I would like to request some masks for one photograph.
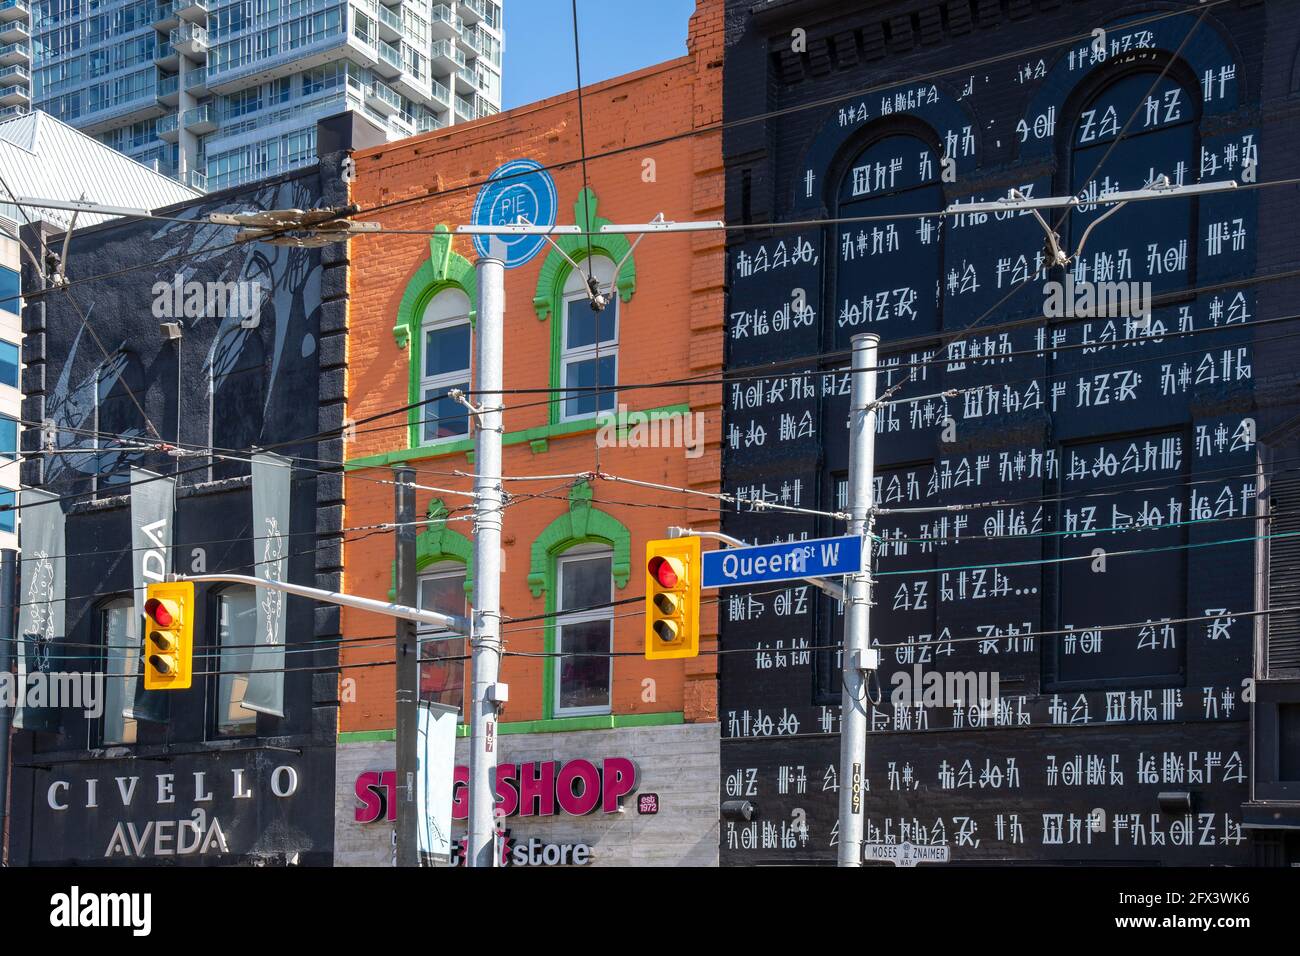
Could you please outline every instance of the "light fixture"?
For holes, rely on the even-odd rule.
[[[741,819],[748,821],[752,819],[756,811],[755,805],[747,800],[728,800],[721,803],[721,813],[724,818],[733,819]]]
[[[1193,809],[1193,801],[1191,791],[1163,791],[1157,794],[1158,806],[1162,812],[1172,815],[1179,815],[1191,813]]]

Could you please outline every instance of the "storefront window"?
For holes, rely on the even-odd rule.
[[[99,610],[99,627],[104,650],[104,708],[100,728],[100,746],[135,744],[137,737],[137,721],[126,714],[133,701],[140,654],[132,625],[134,607],[131,598],[121,598],[102,604]]]
[[[219,669],[215,729],[217,736],[228,737],[250,736],[256,734],[256,713],[242,705],[247,690],[256,631],[256,593],[253,587],[238,586],[224,590],[216,596],[217,612],[217,633],[219,648]]]
[[[609,713],[612,676],[612,649],[613,609],[612,552],[607,548],[581,548],[561,557],[558,562],[558,589],[559,603],[556,627],[559,672],[556,684],[556,712],[563,716]]]
[[[422,625],[418,628],[420,668],[420,699],[458,708],[462,715],[466,664],[463,659],[465,654],[465,640],[454,636],[448,630]],[[421,576],[419,582],[419,604],[421,608],[453,615],[464,615],[468,612],[464,588],[466,579],[465,567],[457,562],[446,562]]]

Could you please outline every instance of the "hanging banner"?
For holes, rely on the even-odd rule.
[[[289,543],[291,475],[291,461],[285,457],[269,453],[256,453],[252,457],[253,549],[255,557],[254,575],[267,580],[282,582],[287,579]],[[284,652],[286,625],[286,593],[268,588],[257,588],[256,629],[248,686],[242,705],[247,709],[280,717],[284,717]]]
[[[143,665],[144,608],[147,584],[163,582],[172,569],[173,521],[175,506],[175,480],[133,467],[130,472],[130,509],[134,599],[133,630],[129,637],[134,651],[128,658],[129,673],[133,673],[135,688],[123,715],[128,718],[153,722],[165,722],[169,717],[168,691],[145,691]]]
[[[451,821],[456,732],[459,711],[456,707],[419,700],[417,716],[417,762],[416,779],[417,845],[421,866],[449,866],[451,862]]]
[[[57,710],[52,707],[31,707],[26,705],[29,675],[50,674],[52,669],[51,655],[55,640],[64,635],[65,609],[65,517],[57,495],[42,490],[25,488],[20,491],[22,549],[18,643],[17,649],[18,681],[17,707],[13,726],[19,729],[52,731],[59,727]]]

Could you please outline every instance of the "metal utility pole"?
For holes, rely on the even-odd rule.
[[[415,786],[417,762],[417,706],[419,686],[418,642],[415,622],[398,617],[395,622],[396,678],[396,780],[398,807],[396,817],[397,867],[415,867],[419,866]],[[395,597],[398,605],[417,606],[416,569],[416,539],[414,490],[415,475],[412,467],[394,467],[395,491]]]
[[[5,549],[0,552],[0,674],[8,674],[12,663],[14,642],[17,633],[18,562],[19,551]],[[0,704],[0,865],[5,865],[7,860],[7,820],[11,709]]]
[[[870,570],[848,575],[843,641],[841,739],[839,799],[838,866],[861,867],[863,854],[863,787],[867,734],[867,671],[876,668],[877,653],[869,648]],[[876,424],[876,374],[878,335],[866,332],[852,337],[852,375],[850,424],[850,457],[848,481],[850,517],[849,534],[865,536],[870,532],[874,469],[874,447]],[[869,549],[863,565],[870,567]]]
[[[504,265],[497,238],[490,239],[490,255],[477,259],[478,313],[476,332],[476,387],[482,401],[477,410],[474,542],[474,606],[471,631],[472,671],[471,737],[469,793],[470,805],[465,859],[468,867],[496,866],[493,781],[497,760],[497,707],[506,700],[505,686],[498,683],[501,651],[500,630],[500,587],[503,409]]]

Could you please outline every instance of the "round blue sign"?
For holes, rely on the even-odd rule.
[[[519,159],[508,162],[496,169],[478,192],[473,209],[472,218],[473,225],[499,225],[516,224],[521,216],[531,225],[552,226],[556,222],[557,194],[553,179],[536,160]],[[474,235],[473,242],[479,256],[488,256],[490,238],[498,238],[505,247],[504,264],[507,269],[525,264],[535,256],[547,242],[541,235],[496,236]]]

